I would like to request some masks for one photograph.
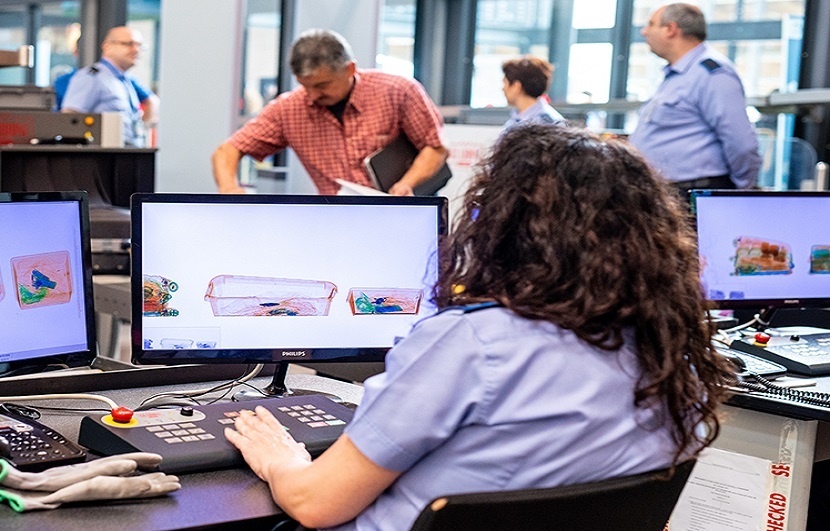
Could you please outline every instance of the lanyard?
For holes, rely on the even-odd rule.
[[[138,96],[132,83],[126,76],[124,73],[119,70],[107,60],[102,58],[99,62],[110,70],[116,78],[122,82],[125,88],[130,106],[131,109],[134,114],[138,112],[139,108]]]

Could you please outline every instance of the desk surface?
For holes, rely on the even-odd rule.
[[[270,529],[282,513],[272,500],[267,486],[248,469],[240,468],[179,475],[183,489],[161,498],[66,505],[54,510],[17,514],[6,506],[0,507],[0,527],[5,530],[21,530],[62,531],[80,529],[87,531],[119,529],[119,531],[200,528],[226,525],[235,528],[245,521],[245,529]],[[308,389],[334,394],[348,402],[359,403],[364,389],[360,386],[311,375],[289,374],[287,381],[289,387]],[[100,392],[120,404],[132,407],[151,394],[178,389],[194,389],[209,386],[203,383],[176,386],[152,387]],[[77,441],[82,414],[43,411],[42,422],[56,429],[70,439]],[[70,401],[42,401],[30,403],[37,408],[37,404],[67,407],[97,407],[97,403]],[[270,378],[256,378],[251,382],[259,388],[269,384]]]
[[[830,408],[792,399],[780,398],[752,393],[737,393],[729,399],[729,404],[738,407],[804,420],[815,420],[830,422]],[[830,398],[830,376],[812,377],[804,377],[796,376],[788,380],[807,380],[816,383],[811,386],[794,388],[794,391],[813,392],[825,393]]]

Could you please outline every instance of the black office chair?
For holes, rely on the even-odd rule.
[[[636,475],[610,479],[592,483],[549,488],[451,495],[435,499],[424,508],[410,531],[501,531],[515,529],[526,531],[662,531],[696,462],[692,459],[678,466],[674,475],[669,477],[668,470],[659,470]]]

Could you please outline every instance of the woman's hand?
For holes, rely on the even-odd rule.
[[[258,477],[267,482],[271,482],[281,470],[307,465],[311,462],[311,457],[303,444],[295,441],[281,423],[265,408],[261,406],[257,406],[254,413],[248,410],[241,411],[234,424],[234,429],[225,428],[225,436],[242,454],[245,460]]]

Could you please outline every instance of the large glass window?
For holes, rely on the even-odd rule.
[[[128,0],[127,7],[128,17],[127,24],[141,33],[147,48],[141,53],[141,57],[134,67],[130,69],[130,74],[146,86],[158,93],[158,47],[160,28],[160,0]]]
[[[75,68],[77,60],[74,54],[75,43],[79,34],[80,0],[73,1],[31,2],[21,2],[16,5],[5,5],[0,8],[0,49],[13,50],[24,45],[34,45],[34,69],[30,70],[22,67],[7,67],[0,69],[0,85],[14,85],[35,84],[39,86],[48,86],[56,76]],[[40,26],[32,36],[27,33],[33,19],[40,20]]]
[[[570,49],[568,80],[568,88],[567,101],[575,103],[601,103],[609,101],[610,79],[612,66],[613,46],[609,43],[586,43],[584,44],[573,44]]]
[[[22,6],[5,6],[0,9],[0,49],[7,50],[13,50],[27,44],[26,28],[29,14],[27,9]],[[21,85],[27,83],[27,73],[25,68],[21,67],[4,67],[0,69],[0,85]]]
[[[386,72],[407,77],[414,77],[414,45],[416,10],[416,0],[384,0],[382,8],[378,41],[378,51],[376,59],[377,68]]]
[[[258,113],[262,107],[278,94],[278,76],[281,15],[278,0],[248,0],[245,30],[242,99],[241,116],[246,119]]]
[[[278,95],[280,83],[279,76],[281,30],[282,26],[282,14],[279,0],[247,0],[247,8],[245,18],[242,77],[242,93],[240,97],[239,118],[239,125],[259,113],[266,104]],[[240,171],[240,179],[243,185],[255,185],[260,191],[278,193],[284,191],[284,177],[285,153],[281,152],[260,162],[247,157],[243,159]]]
[[[601,28],[611,28],[615,26],[616,20],[616,8],[617,0],[581,0],[583,1],[573,3],[573,9],[572,26],[576,29]]]
[[[553,0],[479,0],[477,6],[474,64],[470,104],[474,107],[505,106],[506,102],[502,90],[503,73],[500,65],[506,60],[526,54],[535,55],[549,60],[550,31]]]

